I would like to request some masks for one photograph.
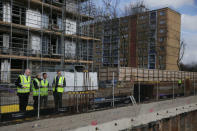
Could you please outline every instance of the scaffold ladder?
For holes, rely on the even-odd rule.
[[[134,97],[132,96],[130,96],[130,98],[132,102],[133,105],[136,105],[136,101]]]

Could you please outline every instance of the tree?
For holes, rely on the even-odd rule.
[[[144,3],[144,1],[139,1],[135,3],[133,3],[135,4],[131,3],[125,6],[123,12],[122,11],[122,16],[125,16],[136,15],[149,10],[150,9],[147,9]]]
[[[182,62],[185,52],[186,42],[183,40],[181,40],[180,45],[178,49],[178,54],[177,65],[179,69],[180,70],[181,70],[181,66]]]

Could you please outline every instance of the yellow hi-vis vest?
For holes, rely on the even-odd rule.
[[[40,83],[38,79],[36,78],[35,77],[34,82],[35,80],[39,88],[37,89],[36,90],[32,81],[33,96],[38,96],[40,92],[39,90],[40,86]]]
[[[178,80],[178,84],[181,84],[183,82],[180,80]]]
[[[17,93],[29,93],[30,92],[30,88],[31,78],[29,75],[27,80],[26,77],[23,75],[19,75],[21,82],[22,88],[18,87],[17,88]],[[27,87],[25,88],[22,87]]]
[[[57,92],[63,93],[64,91],[63,83],[65,78],[62,76],[60,76],[58,83]],[[55,84],[54,82],[53,85],[54,83],[53,87],[53,91],[55,91],[56,81],[56,76],[54,79]]]
[[[41,87],[40,92],[41,90],[41,96],[47,96],[48,94],[48,80],[45,80],[45,83],[44,80],[41,80]]]

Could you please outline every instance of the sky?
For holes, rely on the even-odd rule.
[[[157,9],[165,7],[169,7],[177,11],[181,14],[181,39],[185,41],[186,45],[185,54],[183,59],[183,63],[186,64],[197,63],[197,0],[143,0],[146,6],[150,9]],[[119,7],[117,7],[121,10],[123,10],[125,6],[131,3],[135,3],[141,0],[120,0]],[[94,0],[96,1],[96,5],[101,5],[101,1],[103,0]]]

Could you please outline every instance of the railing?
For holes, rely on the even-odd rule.
[[[3,77],[7,74],[11,75],[7,81],[2,81],[1,80],[0,87],[0,117],[1,115],[0,123],[1,125],[1,122],[10,121],[17,119],[29,117],[38,118],[42,117],[46,115],[52,115],[61,113],[65,112],[66,113],[71,113],[86,112],[94,109],[95,92],[99,86],[93,83],[97,81],[93,79],[93,74],[86,72],[82,73],[84,72],[79,73],[75,72],[73,78],[69,78],[70,79],[66,81],[67,85],[64,89],[65,91],[66,92],[62,93],[62,106],[56,110],[54,100],[55,99],[53,90],[51,86],[52,86],[52,81],[54,81],[50,79],[56,77],[54,76],[48,78],[50,85],[49,89],[48,94],[45,98],[47,98],[47,102],[45,104],[44,99],[44,98],[39,92],[38,99],[37,108],[34,108],[36,99],[33,95],[32,87],[29,94],[27,106],[25,112],[19,110],[19,95],[17,92],[17,87],[15,86],[15,82],[18,77],[19,74],[22,74],[22,71],[17,71],[19,72],[13,71],[8,72],[4,71],[6,72],[0,72],[0,79],[2,80],[2,76]],[[68,81],[72,81],[70,80],[72,79],[73,83]],[[52,75],[50,72],[48,75]],[[71,74],[70,77],[72,77]],[[81,79],[78,78],[83,78]]]

